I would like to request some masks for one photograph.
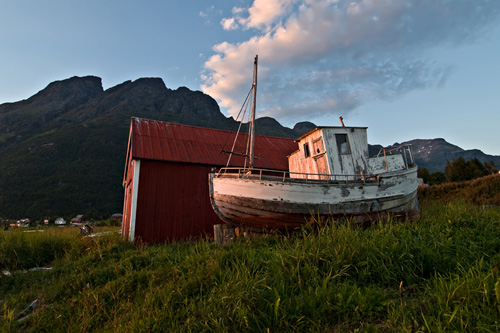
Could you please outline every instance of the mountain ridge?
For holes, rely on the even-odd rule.
[[[17,102],[0,104],[0,197],[0,218],[43,218],[59,216],[69,217],[82,213],[93,216],[104,216],[121,211],[123,203],[123,190],[121,186],[131,116],[226,130],[236,130],[238,124],[230,117],[225,117],[214,99],[200,91],[192,91],[184,86],[174,90],[167,88],[161,78],[141,78],[134,81],[129,80],[104,90],[101,78],[94,76],[74,77],[65,80],[55,81],[28,99]],[[467,151],[448,143],[443,138],[432,141],[412,140],[416,153],[417,163],[431,171],[443,171],[443,159],[462,154],[488,159],[494,157],[475,150]],[[292,128],[284,127],[274,118],[265,117],[256,119],[257,134],[295,138],[316,127],[312,122],[299,122]],[[369,148],[377,152],[380,146],[374,145]],[[444,156],[436,158],[436,150]],[[500,156],[494,163],[500,166]]]
[[[24,216],[39,218],[61,216],[70,217],[79,213],[104,216],[121,211],[123,203],[123,190],[121,186],[131,116],[234,131],[238,127],[234,119],[225,117],[214,99],[200,91],[192,91],[183,86],[175,90],[167,88],[161,78],[143,78],[133,81],[127,81],[103,91],[101,79],[92,75],[52,82],[48,86],[26,100],[0,105],[0,206],[0,218],[17,218]],[[257,134],[292,137],[299,136],[307,126],[296,131],[282,126],[273,118],[258,118],[256,122]]]
[[[444,172],[447,161],[451,161],[459,157],[463,157],[466,160],[468,160],[476,158],[483,163],[492,161],[497,167],[500,166],[500,156],[490,155],[486,154],[478,149],[473,149],[465,150],[457,146],[447,142],[444,138],[436,138],[434,139],[416,139],[404,142],[401,144],[411,144],[413,148],[413,152],[415,159],[419,165],[426,168],[431,172],[441,171]]]

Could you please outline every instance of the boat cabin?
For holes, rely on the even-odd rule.
[[[395,153],[387,156],[385,149],[382,156],[369,158],[367,135],[367,127],[318,127],[296,139],[299,149],[288,157],[290,177],[294,178],[328,180],[354,180],[386,172],[407,169],[407,162],[402,153]]]

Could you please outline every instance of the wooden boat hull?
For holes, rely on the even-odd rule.
[[[412,216],[418,213],[417,185],[416,167],[414,168],[383,174],[378,179],[352,182],[298,182],[269,179],[255,175],[244,175],[226,174],[222,175],[210,174],[210,197],[214,210],[224,222],[238,226],[244,226],[254,229],[295,229],[312,220],[325,217],[338,218],[351,218],[360,223],[367,223],[391,214]]]

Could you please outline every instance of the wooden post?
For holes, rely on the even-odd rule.
[[[214,226],[214,240],[216,244],[222,244],[222,226],[221,224],[217,224],[215,225]]]
[[[225,224],[216,224],[218,225],[214,225],[214,237],[215,243],[222,245],[228,244],[235,238],[235,234],[234,229],[232,226]]]

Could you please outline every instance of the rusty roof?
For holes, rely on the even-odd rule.
[[[229,131],[192,126],[160,121],[138,118],[133,117],[131,121],[128,153],[134,159],[145,159],[222,166],[226,165],[229,155],[221,152],[222,149],[231,150],[236,133]],[[297,144],[293,139],[256,135],[255,140],[255,156],[254,167],[281,170],[288,170],[288,156],[297,149]],[[248,135],[244,133],[239,133],[237,142],[233,151],[245,154]],[[245,158],[232,154],[230,166],[242,166]]]

